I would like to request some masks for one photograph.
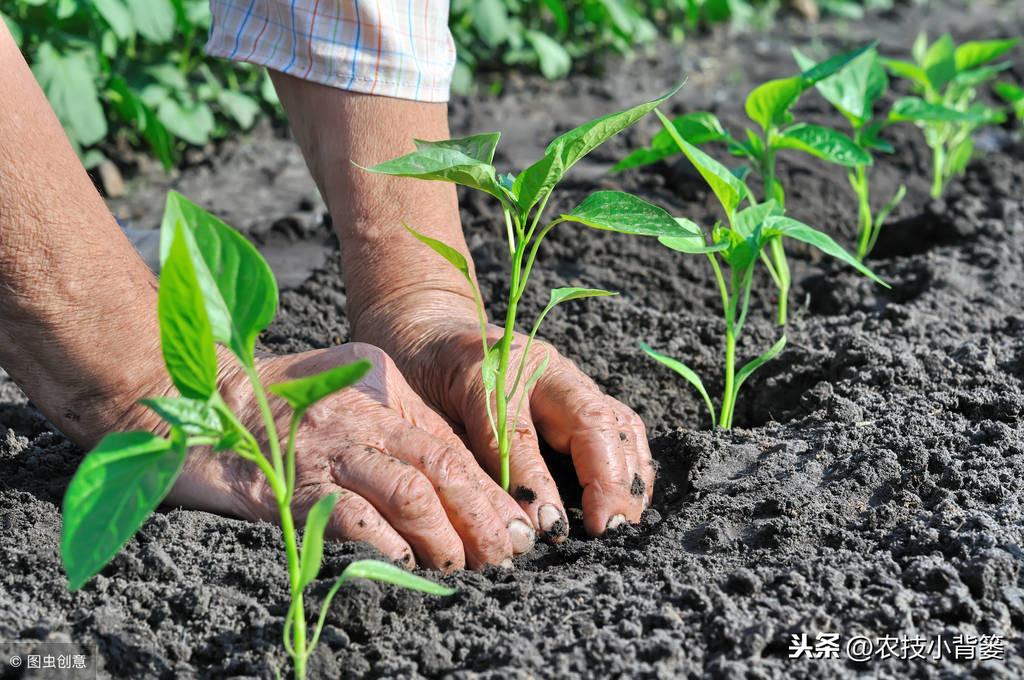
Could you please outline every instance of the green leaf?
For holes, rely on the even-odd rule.
[[[712,420],[712,427],[717,427],[717,416],[711,399],[699,376],[690,368],[681,362],[656,351],[646,344],[641,342],[640,347],[646,354],[655,360],[676,372],[691,384],[698,392],[703,399]]]
[[[773,359],[781,353],[786,344],[786,336],[782,335],[773,345],[769,350],[742,366],[736,374],[733,391],[733,399],[738,393],[740,388],[747,378],[762,365]]]
[[[528,394],[542,377],[548,366],[550,357],[549,353],[545,353],[544,357],[542,360],[533,371],[525,382],[523,387],[524,393]]]
[[[682,85],[661,97],[625,110],[598,118],[555,138],[548,146],[543,157],[518,175],[515,182],[513,192],[518,198],[519,207],[522,214],[528,213],[544,194],[551,190],[573,165],[603,143],[631,125],[674,95]]]
[[[660,111],[656,111],[663,125],[675,142],[709,185],[723,207],[727,215],[731,219],[740,203],[747,194],[747,188],[733,173],[699,149],[684,140]]]
[[[726,139],[728,136],[718,119],[713,114],[706,112],[695,112],[675,117],[671,122],[680,136],[692,144],[697,145]],[[667,130],[662,129],[653,137],[649,148],[635,150],[613,167],[611,172],[619,172],[623,170],[651,164],[681,152]]]
[[[839,72],[818,82],[815,87],[823,97],[855,124],[861,125],[871,118],[873,105],[878,100],[888,87],[887,77],[874,49],[870,49],[852,61]],[[794,48],[793,55],[799,66],[806,71],[814,66],[813,61]]]
[[[832,57],[804,71],[801,76],[808,87],[837,73],[865,53],[875,48],[877,40],[861,47]]]
[[[485,44],[490,48],[496,48],[507,40],[511,23],[503,0],[477,0],[472,13],[473,23],[477,33]]]
[[[406,589],[418,591],[433,595],[446,596],[454,594],[456,590],[428,580],[410,573],[396,566],[375,560],[359,560],[348,565],[337,580],[341,583],[357,578],[361,578],[396,585]]]
[[[978,112],[960,111],[938,104],[934,104],[917,97],[905,97],[895,102],[890,110],[889,119],[892,122],[910,121],[915,122],[974,122],[981,123],[985,122],[985,117],[978,114]]]
[[[1015,48],[1020,41],[1019,39],[1008,39],[1004,40],[970,41],[964,43],[955,49],[955,64],[958,71],[968,70],[987,63],[1007,53]]]
[[[253,365],[255,343],[258,336],[271,322],[276,312],[278,296],[276,282],[268,265],[253,245],[240,234],[211,214],[173,190],[168,195],[161,231],[161,258],[165,259],[170,247],[170,236],[179,222],[187,226],[186,239],[215,341],[225,344],[246,367]]]
[[[217,436],[223,433],[223,428],[219,417],[208,401],[179,397],[157,397],[144,399],[140,402],[152,410],[173,427],[187,435],[196,436]]]
[[[414,139],[414,144],[418,150],[437,149],[457,151],[481,163],[491,164],[501,136],[501,132],[485,133],[459,138],[437,141],[427,141]]]
[[[893,75],[909,80],[922,89],[927,89],[930,85],[927,74],[920,66],[909,62],[892,59],[882,59],[881,62]]]
[[[131,15],[123,0],[93,0],[93,5],[104,20],[111,28],[118,39],[123,42],[131,39],[135,34],[135,30]]]
[[[23,44],[24,36],[22,29],[15,20],[8,15],[1,11],[0,12],[0,19],[7,27],[16,45],[21,48]]]
[[[148,40],[154,43],[160,44],[169,42],[174,36],[176,23],[174,8],[170,0],[127,0],[127,6],[131,16],[132,22],[139,33]]]
[[[269,391],[286,400],[297,414],[302,412],[318,401],[336,392],[359,382],[374,367],[369,361],[361,360],[349,364],[341,365],[317,374],[282,383],[271,385]]]
[[[201,146],[208,143],[215,126],[215,121],[209,106],[201,102],[193,102],[187,105],[180,104],[175,98],[167,98],[160,102],[157,111],[157,117],[167,130],[176,136],[193,145]]]
[[[147,432],[137,431],[107,435],[82,461],[64,496],[61,553],[71,591],[76,590],[108,563],[134,534],[169,492],[186,459],[186,448],[180,440],[176,444]]]
[[[217,102],[224,111],[239,124],[242,129],[247,129],[251,127],[260,111],[259,104],[252,98],[247,95],[232,90],[224,89],[217,94]]]
[[[571,69],[572,59],[570,55],[562,45],[540,31],[529,30],[524,34],[527,40],[536,52],[541,73],[549,80],[557,80],[566,77]]]
[[[945,34],[929,46],[922,61],[921,65],[931,86],[936,92],[940,92],[956,75],[957,67],[954,42],[949,34]]]
[[[595,297],[612,296],[618,295],[618,293],[601,289],[593,289],[574,287],[563,287],[554,289],[550,292],[549,301],[542,312],[541,317],[545,316],[548,312],[556,306],[565,302]]]
[[[300,592],[316,579],[321,567],[323,552],[324,534],[333,509],[339,498],[340,493],[332,493],[320,499],[310,510],[307,516],[301,549],[301,567],[299,581],[299,588]]]
[[[418,240],[428,246],[447,261],[459,271],[466,279],[472,283],[472,276],[468,261],[462,253],[448,245],[440,241],[419,233],[407,225],[404,225],[407,231]]]
[[[52,44],[44,42],[37,48],[32,70],[57,116],[73,141],[82,146],[88,146],[99,142],[107,135],[108,127],[95,85],[96,78],[83,52],[68,52],[62,55]]]
[[[859,272],[873,281],[887,288],[891,287],[840,246],[829,236],[809,226],[791,218],[782,216],[771,216],[765,222],[765,234],[771,236],[776,234],[804,242],[841,261],[853,267]]]
[[[429,180],[450,182],[481,190],[503,200],[508,196],[497,182],[495,168],[488,162],[484,162],[466,153],[467,147],[471,149],[479,149],[483,139],[494,138],[495,132],[490,135],[478,135],[470,138],[449,140],[445,143],[439,142],[420,142],[416,151],[365,169],[375,173]]]
[[[561,220],[576,222],[596,229],[643,236],[683,236],[688,233],[668,212],[657,206],[625,192],[605,190],[594,192],[569,213],[560,215]]]
[[[168,256],[162,266],[158,294],[158,313],[163,357],[172,381],[184,397],[203,400],[209,399],[217,389],[217,358],[213,334],[193,261],[190,257],[183,223],[174,226],[175,234]]]
[[[798,124],[787,129],[777,139],[776,146],[799,150],[826,161],[847,167],[870,165],[874,162],[872,157],[851,139],[842,133],[826,127],[809,124]]]
[[[770,217],[783,215],[783,210],[775,200],[770,199],[764,202],[750,206],[736,214],[733,224],[735,231],[745,238],[754,235],[759,228],[763,228],[765,221]]]
[[[801,76],[771,80],[760,85],[750,92],[745,103],[745,110],[749,118],[758,124],[764,130],[790,122],[789,110],[809,85]]]
[[[1007,82],[999,82],[994,84],[993,88],[998,96],[1013,107],[1015,116],[1019,119],[1024,119],[1024,89],[1013,83]]]
[[[121,76],[113,76],[109,82],[108,98],[120,118],[139,132],[154,154],[161,162],[166,170],[170,170],[173,166],[176,158],[173,140],[164,126],[157,118],[155,112],[138,97],[134,93]]]
[[[672,237],[659,237],[659,242],[670,249],[689,254],[703,254],[723,251],[729,249],[729,244],[726,240],[718,243],[707,244],[703,232],[697,224],[686,218],[676,217],[676,221],[685,230],[691,232],[684,236]]]
[[[1008,62],[1003,62],[997,64],[970,69],[959,72],[952,82],[959,87],[977,87],[995,78],[1004,71],[1012,67],[1012,64]]]

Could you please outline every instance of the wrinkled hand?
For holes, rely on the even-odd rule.
[[[540,436],[556,451],[571,455],[583,493],[583,514],[586,531],[596,536],[627,521],[637,522],[650,501],[655,476],[644,424],[631,409],[601,392],[594,382],[548,344],[536,339],[530,349],[526,377],[548,356],[548,365],[541,378],[529,392],[514,428],[510,453],[510,490],[540,532],[555,542],[563,541],[569,530],[564,505],[538,448]],[[488,421],[484,390],[481,380],[482,346],[472,301],[450,294],[392,306],[391,311],[376,309],[355,326],[355,335],[371,336],[392,355],[412,387],[455,426],[492,478],[499,479],[500,461],[497,444]],[[528,337],[516,334],[510,366],[517,367]],[[490,343],[500,338],[501,328],[491,327]],[[519,395],[510,400],[510,414],[514,414]]]
[[[293,506],[300,523],[315,502],[334,491],[340,494],[327,530],[328,538],[367,541],[392,558],[413,566],[414,559],[427,568],[449,570],[492,564],[511,566],[511,556],[531,550],[535,534],[526,515],[508,495],[484,473],[451,428],[413,392],[388,356],[376,347],[355,343],[330,349],[258,359],[257,369],[265,385],[291,380],[363,358],[371,361],[375,367],[360,383],[320,401],[307,412],[297,434],[296,488]],[[168,503],[256,520],[277,521],[277,506],[272,491],[256,466],[232,454],[197,450],[191,453],[185,469],[168,498]],[[226,402],[257,437],[264,436],[257,405],[242,370],[223,368],[219,387]],[[283,401],[270,397],[280,433],[285,433],[290,413]]]

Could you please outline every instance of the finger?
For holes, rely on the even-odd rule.
[[[419,562],[427,568],[449,571],[465,568],[465,554],[461,540],[449,520],[431,482],[415,468],[372,446],[356,446],[346,450],[336,458],[332,472],[338,485],[351,490],[365,498],[410,545]]]
[[[532,550],[536,540],[535,523],[510,494],[506,492],[481,468],[467,448],[468,443],[458,436],[443,418],[424,404],[422,408],[405,416],[416,426],[435,436],[468,460],[467,469],[480,486],[482,494],[486,495],[494,509],[498,514],[507,528],[515,556]]]
[[[624,443],[627,454],[633,461],[634,476],[630,489],[631,495],[643,497],[644,510],[651,505],[656,475],[653,458],[651,453],[645,425],[642,420],[633,410],[619,402],[615,402],[623,421],[629,425],[628,433],[632,434],[632,438]]]
[[[491,503],[487,489],[494,484],[473,470],[480,470],[472,456],[464,447],[451,445],[403,421],[400,425],[394,426],[384,438],[384,445],[389,454],[415,467],[432,483],[452,525],[461,537],[468,566],[478,568],[486,564],[497,564],[508,568],[512,567],[513,545],[506,522]]]
[[[337,493],[339,497],[333,509],[325,531],[325,538],[336,540],[362,541],[370,544],[394,561],[401,562],[407,569],[416,566],[411,547],[366,499],[351,491],[329,484],[319,484],[305,489],[296,489],[294,504],[296,519],[304,524],[306,515],[311,507],[323,497],[332,493]]]
[[[545,539],[555,543],[562,543],[568,535],[568,522],[559,492],[540,453],[538,436],[530,415],[528,403],[524,405],[518,421],[509,425],[513,428],[509,454],[509,492],[527,514],[532,523]],[[466,418],[467,434],[473,450],[492,478],[500,480],[501,464],[499,448],[487,415],[481,391],[478,406],[470,404]]]
[[[627,452],[628,448],[635,448],[635,435],[631,436],[632,427],[623,422],[616,409],[616,402],[603,394],[595,384],[566,359],[560,359],[543,374],[530,398],[536,424],[548,443],[557,451],[571,454],[578,478],[583,488],[583,505],[584,525],[589,534],[598,535],[627,521],[638,522],[643,510],[643,494],[635,497],[631,492],[635,460]]]

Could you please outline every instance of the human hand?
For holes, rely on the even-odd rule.
[[[327,529],[327,538],[366,541],[393,559],[446,571],[489,564],[511,566],[511,557],[532,549],[535,535],[528,517],[508,495],[486,475],[450,427],[413,392],[388,356],[376,347],[355,343],[334,348],[284,356],[265,356],[257,359],[257,370],[266,385],[314,374],[359,359],[369,359],[375,367],[360,383],[320,401],[308,410],[297,434],[296,486],[293,509],[300,521],[317,500],[331,493],[340,494]],[[193,450],[166,503],[257,520],[277,521],[278,511],[273,492],[256,466],[232,454]],[[262,434],[261,418],[248,381],[238,364],[223,362],[219,386],[225,401],[251,431]],[[289,412],[285,403],[270,397],[280,432],[286,431]],[[131,427],[153,429],[149,421],[125,423]]]

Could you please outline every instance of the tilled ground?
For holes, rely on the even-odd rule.
[[[713,395],[720,390],[720,305],[706,265],[647,241],[559,227],[542,252],[523,318],[531,318],[552,285],[582,285],[620,290],[620,297],[571,305],[554,314],[542,333],[610,392],[645,416],[661,473],[654,503],[641,524],[601,540],[585,539],[575,511],[571,539],[562,547],[541,546],[509,572],[464,573],[446,579],[460,589],[452,599],[434,599],[360,582],[339,594],[313,668],[319,677],[959,677],[1024,676],[1024,480],[1024,148],[1008,128],[984,135],[985,154],[940,202],[928,200],[928,151],[914,128],[897,128],[893,136],[901,151],[874,169],[879,198],[903,181],[910,191],[869,264],[893,286],[886,291],[807,251],[794,248],[795,307],[786,351],[745,385],[734,433],[711,432],[700,400],[678,378],[638,353],[641,338],[701,372]],[[271,676],[281,662],[280,633],[288,597],[278,529],[174,509],[155,516],[122,554],[80,594],[67,595],[57,553],[60,497],[82,453],[52,429],[9,380],[0,377],[0,637],[69,640],[100,647],[104,674],[117,677]],[[1024,34],[1024,6],[935,3],[884,15],[865,25],[780,26],[764,36],[691,40],[686,49],[609,68],[609,73],[556,83],[510,77],[500,96],[453,102],[455,131],[506,130],[499,165],[523,165],[558,131],[664,89],[685,71],[690,81],[672,106],[674,113],[712,107],[731,128],[740,125],[742,96],[754,81],[791,72],[787,47],[819,39],[831,48],[878,36],[885,54],[903,53],[919,27],[952,31],[960,39]],[[183,173],[173,184],[242,228],[276,257],[280,272],[297,283],[283,294],[283,313],[263,339],[268,348],[287,352],[346,341],[345,294],[320,205],[294,145],[263,130]],[[608,177],[606,167],[657,129],[649,119],[575,169],[562,198],[566,206],[598,187],[625,188],[703,222],[712,216],[712,198],[684,164],[665,164]],[[913,650],[861,663],[840,659],[789,660],[790,636],[829,634],[869,637],[956,641],[956,636],[1004,636],[1003,659],[954,660],[946,648],[906,661]],[[792,154],[783,167],[793,214],[849,243],[853,239],[854,203],[842,173]],[[467,195],[462,212],[485,295],[498,312],[505,267],[493,204]],[[165,186],[156,182],[111,205],[122,218],[146,229],[157,224]],[[772,343],[777,332],[758,296],[740,354],[752,357]],[[353,557],[372,554],[362,544],[329,545],[321,592]],[[809,95],[799,111],[817,120],[840,124],[821,100]],[[308,277],[295,252],[320,254]],[[578,491],[566,485],[566,501],[578,508]]]

